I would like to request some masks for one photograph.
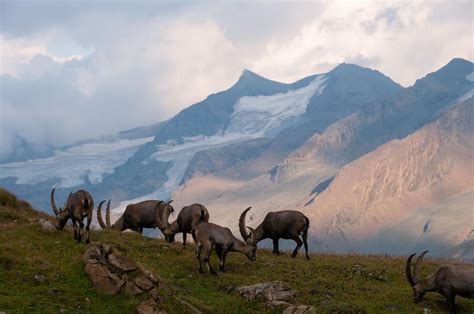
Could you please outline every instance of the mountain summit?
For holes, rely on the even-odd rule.
[[[340,207],[331,205],[343,195],[352,196],[348,208],[363,212],[367,208],[379,208],[394,213],[410,208],[409,204],[377,197],[380,190],[402,200],[407,195],[403,189],[415,182],[430,182],[439,177],[452,186],[452,196],[473,184],[463,179],[463,185],[456,185],[461,174],[469,173],[466,164],[453,149],[463,153],[467,145],[455,146],[444,138],[463,132],[449,133],[439,141],[434,140],[435,132],[415,133],[447,113],[456,104],[469,99],[474,93],[473,64],[466,60],[454,59],[441,69],[428,75],[409,88],[402,87],[380,72],[351,64],[341,64],[328,73],[312,75],[290,84],[273,81],[246,69],[232,86],[226,90],[210,95],[205,99],[183,110],[171,119],[160,124],[125,132],[129,138],[100,144],[87,144],[56,153],[46,161],[40,160],[0,165],[0,183],[46,210],[50,208],[46,194],[56,185],[58,197],[66,197],[71,189],[86,189],[99,199],[112,199],[112,215],[120,215],[127,204],[147,199],[175,199],[176,209],[198,201],[209,208],[213,221],[234,229],[243,206],[253,206],[254,220],[262,219],[268,211],[296,208],[308,211],[325,198],[329,211],[340,211]],[[389,142],[412,152],[408,155],[398,154],[386,168],[381,164],[391,156],[372,153]],[[347,237],[352,237],[353,216],[342,213],[326,223],[345,228]],[[437,156],[437,149],[446,143],[447,150],[453,148],[447,162],[423,163],[425,156]],[[336,230],[325,239],[328,250],[336,250],[333,240]],[[350,165],[362,165],[356,177],[347,172]],[[384,229],[391,220],[379,220],[378,230]],[[459,111],[473,126],[472,115]],[[456,169],[451,178],[445,175],[445,169]],[[363,192],[351,194],[352,189],[354,184]],[[405,145],[396,145],[414,134],[413,141],[404,141]],[[380,176],[365,176],[379,169]],[[395,248],[382,241],[379,247]],[[374,253],[375,245],[363,248]],[[450,245],[460,244],[457,237]],[[447,165],[439,169],[431,165]],[[354,250],[362,248],[354,242]],[[351,178],[345,181],[334,176]],[[139,137],[154,135],[154,139]],[[313,226],[320,224],[315,217]],[[435,206],[442,206],[435,198]],[[362,159],[370,154],[376,157]],[[446,219],[456,219],[448,214]]]

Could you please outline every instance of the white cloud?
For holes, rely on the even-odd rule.
[[[17,77],[21,76],[21,68],[31,60],[36,54],[45,54],[46,50],[45,46],[37,40],[32,39],[26,40],[22,38],[14,39],[8,39],[0,33],[0,74],[6,74]]]
[[[297,35],[289,41],[280,41],[277,37],[267,44],[264,55],[254,63],[254,67],[259,73],[291,81],[319,71],[324,72],[343,62],[356,62],[360,65],[378,69],[402,85],[409,86],[417,79],[445,64],[454,57],[464,57],[472,60],[474,56],[472,41],[472,11],[466,6],[468,18],[463,19],[455,15],[447,16],[443,22],[437,17],[438,11],[453,9],[458,4],[419,2],[373,2],[370,6],[365,2],[331,2],[326,6],[323,14],[317,19],[302,27]]]
[[[377,69],[404,85],[410,85],[418,78],[442,66],[455,56],[473,59],[472,5],[468,2],[338,2],[328,1],[312,3],[221,3],[195,2],[182,4],[124,3],[120,5],[85,3],[62,4],[58,2],[9,4],[4,7],[6,19],[0,32],[1,74],[8,74],[15,79],[3,77],[0,116],[0,138],[5,147],[17,135],[42,144],[64,144],[75,140],[96,136],[166,119],[185,107],[204,98],[209,94],[228,88],[238,77],[243,68],[249,68],[271,79],[290,82],[311,74],[325,72],[341,62],[351,62]],[[29,11],[44,12],[32,16]]]

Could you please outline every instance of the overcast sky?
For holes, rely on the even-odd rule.
[[[156,1],[0,1],[1,21],[0,30],[1,78],[0,131],[0,160],[11,152],[12,143],[19,138],[38,143],[61,145],[80,139],[93,137],[168,119],[184,108],[214,92],[226,89],[236,81],[243,69],[247,68],[273,80],[291,82],[312,74],[325,72],[344,61],[379,70],[404,86],[412,85],[415,80],[439,68],[456,56],[473,60],[473,1],[434,1],[308,2],[284,1],[275,3],[242,1]]]

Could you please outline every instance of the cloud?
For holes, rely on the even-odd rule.
[[[325,72],[341,62],[361,62],[360,65],[378,69],[396,81],[406,86],[413,84],[416,79],[442,66],[455,56],[473,60],[474,53],[472,46],[472,5],[467,2],[446,3],[416,2],[397,2],[390,4],[381,2],[343,2],[331,2],[326,5],[322,14],[316,19],[302,26],[297,34],[289,41],[275,38],[267,43],[264,56],[255,60],[254,68],[257,72],[273,78],[285,78],[288,82],[316,72]]]
[[[12,67],[2,67],[3,74],[0,78],[3,87],[0,130],[2,143],[11,148],[2,152],[4,160],[19,137],[29,142],[41,144],[62,145],[78,140],[116,132],[130,128],[167,119],[186,106],[203,98],[213,91],[226,88],[235,81],[242,69],[242,64],[232,62],[238,55],[235,48],[215,22],[196,20],[192,17],[184,16],[180,18],[155,18],[124,25],[118,22],[122,17],[110,20],[107,32],[113,33],[105,43],[102,34],[96,35],[93,53],[85,56],[67,56],[61,59],[47,51],[48,40],[43,40],[43,44],[38,46],[36,40],[21,39],[21,45],[12,45],[19,39],[9,39],[2,41],[8,49]],[[42,38],[55,38],[50,32]],[[91,16],[87,20],[96,18]]]
[[[2,1],[1,6],[3,19],[0,34],[1,65],[0,69],[2,89],[0,115],[0,139],[5,148],[19,138],[39,144],[62,145],[76,140],[93,137],[164,120],[171,117],[182,109],[210,94],[227,88],[235,82],[243,68],[249,68],[269,78],[285,82],[291,82],[311,74],[325,72],[342,62],[350,62],[377,69],[404,85],[409,85],[422,76],[442,66],[455,56],[473,59],[472,38],[472,5],[468,2],[337,2],[331,1],[286,3],[252,2],[239,3],[195,1],[175,3],[135,2],[124,1],[117,4],[87,1],[62,3],[56,1],[22,2]]]

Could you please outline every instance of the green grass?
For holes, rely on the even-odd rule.
[[[301,254],[293,260],[288,254],[273,256],[268,250],[258,250],[257,261],[251,262],[238,253],[229,253],[226,264],[226,272],[215,276],[198,273],[193,244],[183,249],[180,243],[170,245],[159,240],[143,237],[134,233],[118,233],[111,231],[96,231],[91,233],[91,240],[111,244],[125,255],[130,257],[158,275],[163,283],[160,289],[163,299],[162,307],[169,313],[185,313],[190,311],[174,297],[181,298],[204,312],[250,313],[255,312],[281,313],[284,308],[267,309],[261,301],[249,302],[231,291],[231,287],[277,280],[285,281],[298,293],[292,303],[313,305],[318,312],[357,313],[383,313],[393,311],[400,313],[423,312],[424,307],[435,313],[446,312],[445,299],[435,293],[427,294],[424,302],[415,305],[412,300],[412,293],[404,274],[404,259],[384,256],[331,255],[313,254],[310,261],[306,261]],[[66,312],[119,313],[132,313],[144,297],[112,296],[97,293],[85,273],[82,259],[86,245],[74,243],[71,230],[45,232],[34,222],[35,216],[28,220],[28,213],[22,211],[21,206],[15,208],[0,204],[0,213],[23,217],[22,223],[1,224],[0,241],[0,310],[8,313],[23,312],[60,312],[63,308]],[[458,310],[464,313],[474,313],[474,301],[457,297]],[[425,275],[435,269],[442,262],[427,260],[423,267]],[[34,276],[45,277],[44,281],[38,281]],[[213,257],[213,265],[217,266],[217,258]]]

